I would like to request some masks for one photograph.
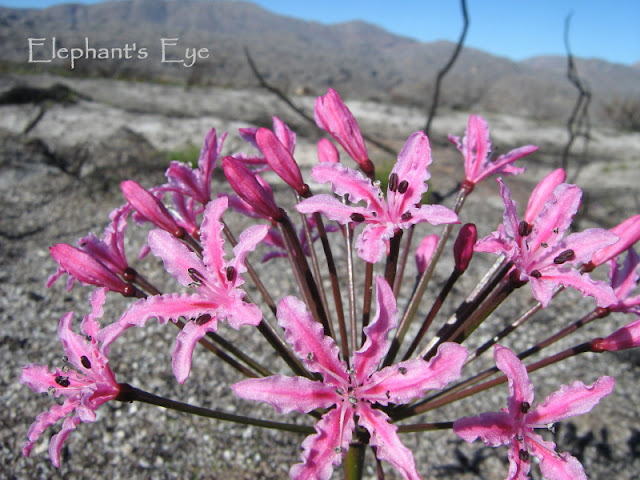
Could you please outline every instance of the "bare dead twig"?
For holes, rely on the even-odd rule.
[[[569,154],[575,140],[579,137],[583,137],[585,141],[583,155],[586,155],[590,133],[590,125],[588,108],[591,100],[591,93],[580,78],[577,69],[569,44],[569,31],[572,14],[571,13],[565,18],[564,33],[564,41],[567,52],[567,76],[570,82],[575,86],[579,93],[578,97],[567,123],[568,139],[563,151],[561,161],[561,167],[567,171]]]
[[[305,120],[315,126],[316,125],[315,120],[302,109],[295,105],[286,94],[276,87],[268,83],[258,69],[247,47],[245,45],[244,51],[247,61],[254,75],[260,84],[261,87],[273,93]],[[374,145],[385,152],[394,155],[398,153],[393,149],[385,144],[378,141],[363,133],[362,136],[368,142]]]
[[[457,59],[463,47],[469,25],[469,18],[467,9],[466,0],[461,0],[461,5],[463,16],[463,29],[456,45],[455,49],[446,65],[441,69],[439,70],[436,78],[435,89],[433,93],[432,101],[428,112],[426,125],[424,129],[424,133],[429,136],[432,123],[435,116],[439,100],[441,83],[444,77],[453,66]]]

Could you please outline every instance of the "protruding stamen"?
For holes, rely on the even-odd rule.
[[[531,234],[533,227],[532,225],[531,225],[527,222],[523,220],[519,224],[518,229],[518,233],[521,237],[525,237]]]
[[[55,381],[56,383],[62,387],[66,387],[65,388],[70,386],[70,382],[68,377],[64,376],[56,376]]]
[[[200,326],[205,324],[212,319],[211,314],[203,314],[201,315],[195,319],[195,323]]]
[[[234,267],[232,266],[228,266],[226,269],[226,277],[229,282],[232,282],[235,278],[236,271]]]
[[[525,462],[529,461],[530,456],[528,451],[522,449],[520,450],[519,451],[519,459]]]
[[[396,192],[398,188],[398,176],[394,171],[389,177],[388,189],[392,192]]]
[[[541,278],[542,274],[537,270],[534,270],[530,272],[530,276],[537,279]]]
[[[84,367],[88,369],[91,369],[91,363],[87,356],[82,355],[80,359],[83,366]]]
[[[405,221],[406,221],[412,218],[412,213],[410,212],[406,212],[402,214],[401,219]]]
[[[403,194],[408,190],[409,184],[407,180],[404,180],[400,182],[398,186],[398,193]]]
[[[407,372],[407,368],[403,367],[399,367],[398,370],[400,374],[405,375]]]
[[[524,401],[524,402],[521,403],[520,409],[521,413],[527,413],[531,406],[529,402]]]
[[[558,256],[554,258],[554,264],[558,264],[559,265],[571,260],[575,258],[575,252],[571,249],[567,249],[559,254]]]
[[[201,284],[203,279],[204,279],[203,275],[195,269],[193,268],[188,268],[188,273],[191,278],[197,285]]]
[[[364,215],[363,215],[359,213],[355,212],[350,215],[351,220],[355,222],[360,223],[364,221],[365,219]]]

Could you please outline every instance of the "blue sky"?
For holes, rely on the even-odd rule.
[[[544,54],[564,54],[563,28],[565,16],[572,11],[570,43],[574,56],[595,57],[618,63],[630,64],[640,61],[640,0],[467,0],[471,23],[466,45],[516,60]],[[427,42],[444,39],[454,41],[458,38],[462,23],[459,0],[319,0],[315,1],[295,0],[254,0],[254,2],[271,11],[288,16],[326,23],[335,23],[358,19],[379,25],[390,31]],[[97,0],[78,0],[74,2],[55,0],[0,0],[2,6],[40,8],[61,3],[97,3]]]

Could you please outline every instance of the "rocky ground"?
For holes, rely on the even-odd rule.
[[[118,185],[130,177],[148,187],[160,183],[169,158],[199,144],[210,126],[231,132],[224,151],[233,152],[242,146],[235,129],[248,125],[270,125],[270,115],[278,115],[300,132],[296,155],[306,173],[315,160],[316,132],[266,92],[178,87],[106,80],[4,75],[0,79],[0,94],[25,83],[43,89],[61,82],[70,88],[68,95],[35,103],[5,102],[0,108],[0,276],[0,358],[6,368],[1,380],[0,478],[217,479],[286,478],[289,466],[297,461],[301,436],[195,418],[140,404],[108,404],[101,408],[98,423],[80,425],[67,441],[60,470],[50,466],[44,437],[27,460],[19,453],[28,427],[38,413],[51,405],[52,399],[32,392],[17,382],[22,365],[33,362],[60,366],[62,351],[54,335],[59,317],[74,309],[79,318],[88,311],[88,289],[77,287],[66,293],[62,280],[48,290],[43,283],[55,268],[46,248],[58,242],[72,243],[90,231],[100,234],[110,211],[123,202]],[[617,390],[591,413],[558,426],[553,436],[560,449],[579,457],[592,478],[636,479],[640,460],[640,405],[637,401],[640,356],[634,351],[611,355],[587,355],[533,375],[538,400],[575,379],[590,383],[603,373],[617,377]],[[126,332],[130,341],[114,346],[111,363],[119,379],[153,392],[199,405],[283,420],[269,408],[234,399],[227,385],[240,379],[235,371],[197,351],[191,376],[182,387],[173,380],[169,358],[176,332],[151,321],[146,329]],[[586,154],[577,147],[568,167],[570,179],[585,190],[585,206],[579,216],[580,229],[595,226],[610,227],[639,211],[640,134],[593,129]],[[507,471],[505,451],[464,444],[451,433],[405,434],[402,440],[414,450],[424,478],[502,479]],[[529,142],[542,147],[527,163],[528,173],[508,180],[521,206],[540,176],[558,166],[566,135],[563,125],[543,124],[505,114],[486,114],[499,153]],[[450,206],[454,198],[445,195],[461,180],[461,161],[456,150],[445,141],[447,132],[462,136],[468,112],[444,112],[435,121],[432,141],[434,148],[431,190],[445,197],[443,203]],[[424,113],[410,108],[372,103],[349,103],[364,130],[397,149],[410,133],[423,127]],[[534,319],[535,324],[505,343],[515,349],[530,345],[530,338],[542,338],[593,307],[593,303],[567,292]],[[502,206],[492,179],[479,187],[461,213],[462,222],[475,221],[482,235],[490,233],[501,220]],[[448,420],[501,406],[506,395],[504,385],[479,398],[462,402],[420,421]],[[490,335],[502,322],[519,314],[531,301],[526,287],[500,308],[479,334]],[[281,275],[285,260],[265,264],[263,276],[276,296],[291,293],[294,281]],[[454,292],[460,297],[470,291],[493,259],[478,256]],[[577,342],[606,333],[632,318],[611,316],[578,337]],[[113,295],[104,317],[114,319],[121,313],[126,303]],[[258,341],[248,348],[267,362],[272,356]],[[222,329],[224,336],[245,340],[248,330]],[[445,280],[449,270],[445,261],[437,272],[435,286]],[[295,102],[311,112],[313,98],[297,97]],[[215,176],[214,192],[227,189],[220,175]],[[245,222],[235,217],[229,221],[239,233]],[[144,267],[152,277],[153,261],[148,259]],[[392,469],[385,467],[387,478],[396,478]],[[574,344],[568,339],[552,351]],[[388,155],[375,151],[374,158],[387,159]],[[423,309],[437,290],[434,285]],[[276,193],[289,201],[282,187]],[[136,245],[131,244],[131,258],[135,258]],[[144,238],[142,229],[134,240]]]

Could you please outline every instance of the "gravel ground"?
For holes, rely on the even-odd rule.
[[[78,322],[88,311],[88,288],[77,287],[67,293],[61,280],[48,290],[43,283],[55,269],[46,247],[59,242],[73,242],[90,231],[100,234],[110,211],[122,203],[118,182],[131,177],[147,187],[161,182],[167,158],[159,151],[174,149],[189,131],[187,142],[197,143],[213,122],[230,131],[242,120],[259,118],[273,101],[262,95],[230,91],[227,95],[240,100],[242,116],[223,115],[219,104],[197,111],[193,118],[179,120],[162,110],[152,111],[158,86],[135,85],[137,100],[146,102],[146,112],[133,114],[114,101],[108,106],[100,101],[65,107],[56,105],[27,137],[19,134],[20,122],[34,113],[33,106],[0,106],[0,208],[0,312],[4,320],[0,328],[0,358],[8,368],[2,377],[0,449],[0,478],[214,479],[286,479],[289,466],[297,462],[301,436],[197,418],[141,404],[107,404],[100,408],[97,423],[83,424],[67,439],[61,469],[53,468],[47,458],[47,439],[54,429],[45,433],[28,460],[20,454],[26,430],[37,414],[52,405],[52,398],[35,394],[17,382],[22,365],[33,362],[54,366],[61,365],[62,351],[55,335],[58,318],[67,311],[76,310]],[[640,356],[636,350],[616,354],[584,355],[532,375],[539,402],[561,385],[577,379],[589,384],[602,374],[613,375],[618,381],[615,392],[590,414],[563,422],[549,438],[581,460],[591,478],[636,479],[640,458],[640,405],[637,401]],[[235,399],[227,386],[241,379],[238,373],[202,351],[196,351],[192,374],[183,386],[174,381],[169,362],[176,329],[151,322],[143,329],[132,329],[112,348],[111,365],[119,380],[170,398],[237,413],[291,421],[267,406]],[[507,473],[506,450],[465,444],[450,432],[403,435],[402,440],[413,449],[423,478],[502,479]],[[581,218],[581,229],[600,224],[609,227],[637,211],[637,195],[612,195],[629,188],[629,178],[638,178],[635,164],[601,182],[602,171],[612,160],[602,157],[601,163],[592,162],[580,172],[590,192],[591,208]],[[593,302],[567,291],[504,345],[521,349],[593,308]],[[490,233],[501,220],[502,207],[494,181],[481,185],[462,211],[461,220],[477,222],[481,235]],[[438,411],[416,421],[443,421],[501,407],[507,394],[505,385]],[[443,193],[454,187],[459,177],[460,161],[454,151],[442,148],[443,135],[436,130],[432,189]],[[353,108],[364,116],[363,126],[375,126],[390,116],[388,137],[397,144],[402,126],[410,129],[414,121],[406,110],[359,104]],[[527,287],[512,296],[478,332],[478,342],[487,338],[504,322],[522,312],[532,301]],[[522,206],[531,187],[549,169],[554,157],[544,152],[535,156],[529,174],[508,180]],[[293,278],[281,275],[287,261],[281,258],[261,266],[261,275],[276,298],[295,292]],[[238,332],[223,326],[220,332],[266,363],[275,360],[269,348],[245,327]],[[586,328],[586,332],[551,348],[553,352],[613,330],[631,317],[612,316]],[[454,290],[457,299],[465,295],[494,259],[479,254]],[[443,260],[420,310],[425,313],[438,287],[445,281],[451,266]],[[110,293],[104,318],[115,321],[128,302]],[[185,108],[179,100],[192,101],[189,94],[177,89],[163,92],[175,111]],[[160,285],[164,280],[151,257],[139,267]],[[312,143],[302,137],[299,156],[306,166],[312,161]],[[90,122],[106,111],[112,112],[108,131]],[[105,96],[109,88],[129,89],[126,84],[105,82],[94,96]],[[145,233],[141,228],[129,246],[132,259]],[[248,224],[236,215],[227,219],[237,233]],[[461,135],[465,117],[456,114],[453,119],[463,119],[448,131]],[[470,368],[477,371],[491,364],[490,359],[481,359]],[[283,188],[276,189],[284,205],[291,201]],[[638,137],[620,134],[629,145],[637,145]],[[216,177],[213,191],[227,190],[226,186]],[[254,98],[257,110],[247,114],[247,102]],[[386,465],[386,478],[398,478],[395,472]],[[374,479],[373,461],[368,462],[367,475]],[[445,115],[441,125],[448,127],[454,120]],[[497,131],[509,146],[508,132]],[[301,415],[295,420],[310,425],[309,420]],[[455,306],[449,301],[443,311],[450,312]],[[258,265],[262,250],[251,258]],[[440,231],[423,227],[422,234]]]

